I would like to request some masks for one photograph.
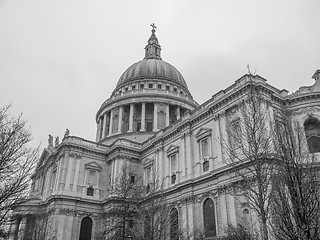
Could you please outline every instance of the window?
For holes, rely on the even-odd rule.
[[[136,85],[132,85],[132,89],[133,91],[136,87]]]
[[[126,92],[130,89],[128,87],[125,87],[125,92]]]
[[[177,163],[177,154],[172,154],[170,157],[170,164],[171,180],[171,184],[175,184],[176,183],[176,179]]]
[[[150,183],[152,181],[151,176],[151,166],[149,166],[145,168],[145,181],[146,183]]]
[[[144,84],[140,84],[140,89],[143,89],[144,88]]]
[[[173,240],[178,240],[179,238],[179,225],[178,210],[175,208],[173,208],[170,213],[170,239]]]
[[[174,92],[177,92],[177,88],[174,88]]]
[[[214,203],[212,199],[209,198],[205,200],[203,206],[204,225],[205,235],[207,237],[216,236],[216,229],[215,214],[215,210]]]
[[[147,119],[146,122],[146,131],[151,132],[149,131],[153,131],[153,119]]]
[[[149,84],[149,88],[153,88],[153,84]]]
[[[230,142],[231,146],[238,147],[240,147],[239,146],[241,142],[241,132],[240,119],[236,119],[231,122],[230,127],[231,127],[229,133]]]
[[[94,190],[93,186],[89,186],[87,189],[87,196],[93,196],[94,194]]]
[[[139,132],[141,129],[141,121],[139,120],[137,120],[137,131]]]
[[[135,175],[131,175],[130,178],[130,183],[133,183],[131,184],[135,183]]]
[[[158,89],[162,89],[162,85],[160,84],[158,84]]]
[[[200,159],[200,163],[202,163],[202,168],[204,173],[210,169],[210,160],[212,155],[211,150],[211,135],[212,129],[208,128],[202,128],[196,133],[195,137],[197,138],[199,150]]]
[[[96,186],[97,186],[97,175],[96,171],[90,170],[88,176],[88,178],[87,185]]]
[[[92,230],[92,224],[93,226],[91,218],[87,217],[86,217],[82,219],[81,224],[80,231],[80,235],[79,240],[91,240]]]
[[[166,85],[166,90],[169,91],[170,90],[170,86],[168,85]]]
[[[201,149],[201,157],[203,160],[203,170],[204,172],[209,170],[209,143],[208,138],[206,138],[200,141]]]
[[[304,128],[307,141],[310,153],[313,153],[320,152],[320,122],[317,118],[313,117],[309,117],[304,123]]]

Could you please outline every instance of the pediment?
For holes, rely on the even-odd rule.
[[[170,155],[171,154],[179,151],[179,146],[174,145],[170,145],[166,152],[167,152],[167,155]]]
[[[85,169],[90,169],[94,170],[101,171],[102,168],[101,167],[98,163],[94,162],[90,162],[90,163],[85,164]]]
[[[202,138],[206,137],[211,135],[212,131],[212,129],[210,128],[200,128],[195,135],[195,137],[199,140]]]

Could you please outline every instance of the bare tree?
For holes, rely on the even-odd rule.
[[[315,240],[320,239],[320,194],[319,175],[320,165],[316,160],[314,154],[309,154],[306,148],[306,143],[303,130],[297,123],[294,127],[289,120],[278,126],[277,137],[278,154],[281,161],[278,174],[275,178],[275,188],[274,197],[272,203],[272,219],[275,237],[278,239],[288,240],[313,239]],[[286,115],[286,119],[290,119],[290,115]]]
[[[137,238],[134,226],[136,223],[137,212],[136,207],[141,198],[141,179],[136,179],[136,176],[127,164],[126,165],[122,168],[121,173],[112,185],[110,191],[110,202],[112,205],[111,210],[106,213],[106,222],[105,224],[106,228],[103,235],[111,239],[117,239],[121,240],[128,239],[135,239]]]
[[[137,210],[141,224],[143,224],[143,231],[140,229],[139,238],[145,240],[163,240],[168,239],[169,230],[170,226],[170,205],[166,203],[162,181],[158,179],[158,175],[159,176],[154,168],[150,168],[150,172],[149,179],[145,180],[144,186],[142,186],[143,192],[142,198],[137,206]],[[176,221],[179,219],[173,219]]]
[[[234,110],[233,117],[230,117],[227,130],[228,138],[222,141],[222,146],[228,157],[229,165],[233,168],[235,176],[235,187],[237,191],[231,192],[233,194],[239,192],[245,196],[251,208],[256,212],[259,219],[262,239],[267,240],[269,235],[268,230],[268,225],[270,202],[272,194],[272,177],[275,167],[273,163],[274,153],[274,135],[273,124],[267,100],[264,99],[263,93],[251,75],[251,83],[246,88],[247,92],[243,100]]]
[[[12,209],[27,199],[30,178],[38,157],[38,148],[34,149],[28,146],[31,140],[32,140],[30,130],[27,128],[26,121],[23,120],[21,115],[18,117],[11,117],[9,111],[11,106],[7,106],[0,109],[0,232],[6,230],[12,211]]]

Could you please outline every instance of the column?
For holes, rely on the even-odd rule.
[[[166,127],[169,126],[169,125],[170,121],[169,123],[170,119],[169,116],[170,118],[169,110],[169,104],[167,104],[166,107]]]
[[[101,122],[100,117],[97,123],[97,127],[96,138],[97,143],[100,139],[100,128]]]
[[[123,106],[120,106],[119,108],[119,112],[118,127],[118,133],[122,133],[122,125],[123,111]]]
[[[23,240],[24,238],[26,226],[27,218],[25,217],[23,217],[20,223],[19,228],[18,236],[18,240]]]
[[[178,105],[176,109],[177,120],[181,119],[180,118],[180,108]]]
[[[130,108],[129,123],[129,128],[128,132],[132,132],[133,130],[133,118],[134,104],[130,104]]]
[[[103,121],[101,129],[102,127],[102,134],[101,139],[104,139],[105,138],[106,128],[106,124],[107,114],[106,112],[103,116]]]
[[[139,130],[144,131],[145,131],[145,103],[142,103],[141,116],[141,129]]]
[[[110,119],[109,132],[109,136],[113,135],[112,134],[113,122],[113,110],[111,110],[110,115]]]
[[[154,133],[156,131],[158,131],[157,121],[158,123],[157,119],[158,121],[157,116],[157,103],[154,103],[154,117],[153,115],[154,119],[153,124],[153,129]]]

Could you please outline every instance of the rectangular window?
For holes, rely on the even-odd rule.
[[[203,159],[209,156],[209,145],[208,138],[207,138],[201,141],[201,151],[202,157]]]
[[[158,89],[162,89],[162,85],[160,84],[158,84]]]
[[[177,92],[177,88],[174,88],[174,92]]]
[[[153,120],[149,119],[147,119],[146,127],[146,131],[153,131]]]
[[[137,87],[135,85],[132,85],[132,90],[133,90]]]
[[[139,132],[141,129],[141,121],[137,121],[137,131]]]
[[[170,90],[170,86],[166,85],[166,90],[169,91]]]
[[[171,173],[175,173],[177,170],[177,156],[176,154],[172,154],[170,157],[170,163],[171,169]]]
[[[145,171],[145,179],[146,183],[150,183],[151,181],[151,166],[150,166],[146,168]]]
[[[230,140],[231,146],[233,146],[238,147],[241,142],[241,132],[240,119],[237,119],[231,122],[231,128],[229,133],[230,135]]]
[[[143,89],[144,88],[144,84],[140,84],[140,89]]]
[[[135,175],[131,175],[130,178],[130,183],[135,183]]]
[[[149,88],[153,88],[153,84],[149,84]]]

